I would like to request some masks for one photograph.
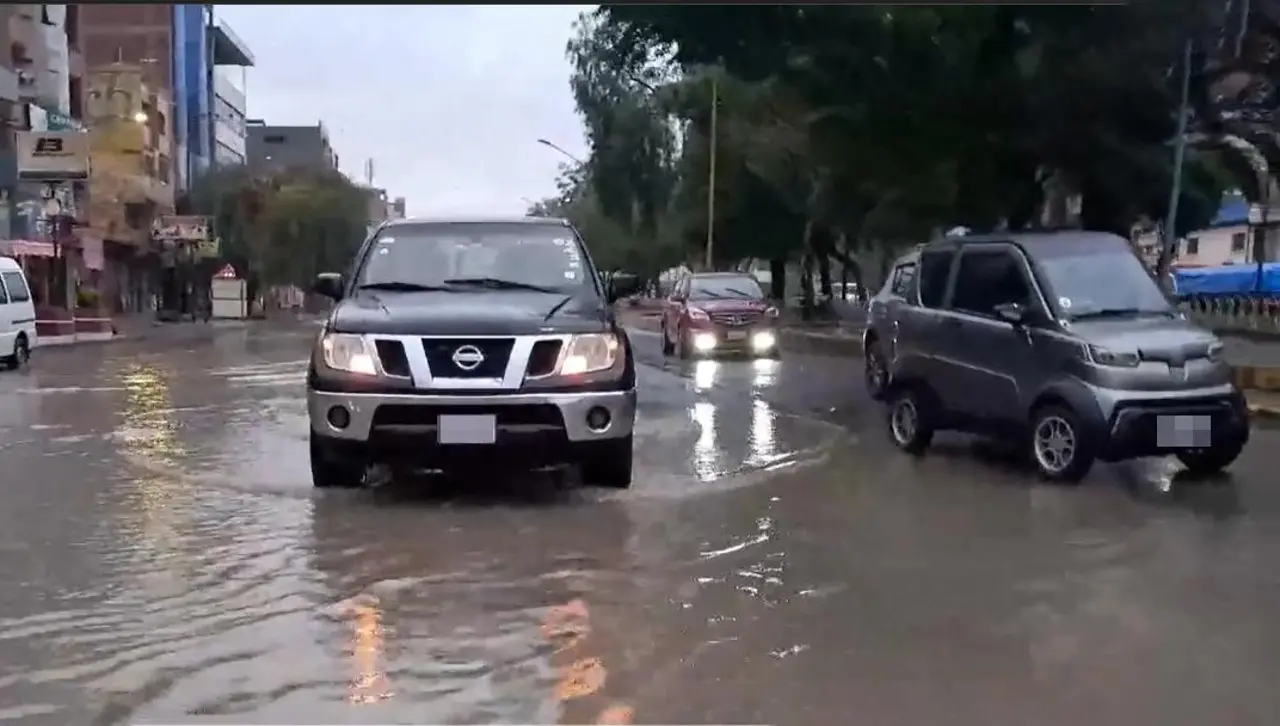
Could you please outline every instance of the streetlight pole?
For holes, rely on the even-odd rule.
[[[1183,50],[1181,84],[1181,92],[1174,152],[1173,175],[1166,218],[1164,225],[1164,250],[1161,256],[1164,260],[1171,260],[1176,247],[1175,225],[1181,191],[1183,171],[1187,139],[1187,130],[1189,111],[1189,98],[1192,52],[1192,42],[1189,38],[1185,44]]]
[[[558,145],[544,138],[537,138],[537,143],[548,147],[556,151],[577,164],[584,165],[583,161],[574,155],[570,153]]]
[[[718,76],[713,73],[711,80],[712,97],[710,114],[708,188],[707,227],[707,236],[705,248],[705,265],[708,271],[713,269],[714,232],[715,222],[716,175],[718,136]]]

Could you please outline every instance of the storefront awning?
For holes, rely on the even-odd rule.
[[[55,257],[55,245],[49,242],[26,240],[0,240],[0,254],[17,257]]]

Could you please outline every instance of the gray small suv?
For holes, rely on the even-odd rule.
[[[911,453],[923,453],[936,431],[950,430],[1016,439],[1040,473],[1052,481],[1079,482],[1096,460],[1115,461],[1146,456],[1175,454],[1193,474],[1214,473],[1232,464],[1250,438],[1247,404],[1235,385],[1220,341],[1179,314],[1133,254],[1127,241],[1113,234],[1075,231],[959,237],[925,245],[898,259],[884,288],[871,300],[865,337],[865,381],[873,397],[889,403],[888,428],[894,444]]]

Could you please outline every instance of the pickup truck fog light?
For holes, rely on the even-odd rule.
[[[351,421],[350,413],[344,406],[333,406],[327,411],[326,418],[329,424],[334,428],[340,430],[347,428]]]
[[[776,336],[771,332],[763,331],[755,333],[752,337],[751,344],[754,351],[763,351],[771,349],[776,345]]]
[[[715,349],[717,342],[715,335],[711,333],[697,333],[693,339],[693,343],[696,350],[700,352],[707,352]]]
[[[611,423],[611,416],[608,410],[605,408],[597,406],[590,409],[586,416],[587,427],[596,432],[602,432],[608,428]]]

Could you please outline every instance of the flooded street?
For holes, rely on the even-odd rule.
[[[0,721],[23,726],[146,723],[643,723],[904,724],[1270,724],[1280,702],[1273,685],[1280,674],[1280,484],[1280,434],[1259,431],[1231,479],[1184,483],[1163,460],[1102,468],[1078,489],[1037,484],[1026,471],[960,438],[940,440],[931,456],[917,461],[890,449],[878,410],[861,394],[858,361],[795,355],[776,362],[664,363],[654,334],[635,333],[641,358],[635,487],[623,492],[566,489],[551,475],[398,482],[371,490],[313,492],[308,475],[303,377],[314,325],[227,331],[179,344],[152,341],[41,352],[29,371],[0,375],[0,448],[6,499],[0,528]]]

